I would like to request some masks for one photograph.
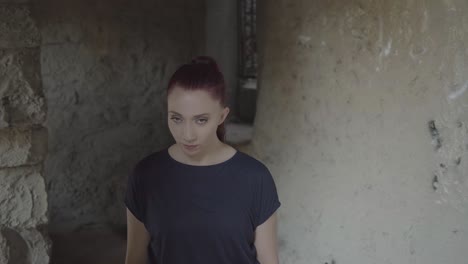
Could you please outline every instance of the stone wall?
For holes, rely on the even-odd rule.
[[[42,89],[40,70],[40,35],[36,21],[32,19],[30,4],[26,1],[2,1],[0,3],[0,263],[21,263],[42,264],[49,263],[50,244],[46,230],[48,221],[47,214],[47,198],[43,168],[43,162],[47,153],[47,130],[44,126],[46,115],[46,103]]]
[[[468,256],[468,152],[468,2],[464,0],[443,1],[431,0],[357,1],[282,0],[259,2],[259,18],[260,88],[252,150],[272,169],[283,205],[280,210],[280,262],[286,264],[332,263],[336,264],[387,263],[466,263]]]
[[[165,91],[168,79],[178,65],[204,50],[204,6],[202,1],[177,0],[173,1],[149,0],[132,2],[127,0],[71,1],[44,0],[36,2],[33,14],[37,17],[42,38],[41,67],[45,96],[48,102],[49,153],[45,168],[50,208],[50,231],[67,231],[86,226],[105,226],[124,225],[126,220],[123,198],[127,175],[138,160],[152,152],[170,143],[171,138],[167,129],[165,111]]]

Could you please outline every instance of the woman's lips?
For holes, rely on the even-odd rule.
[[[185,145],[184,143],[184,148],[186,148],[188,150],[193,150],[197,148],[199,146],[197,145]]]

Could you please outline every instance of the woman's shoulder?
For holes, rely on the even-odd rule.
[[[239,152],[237,153],[239,158],[237,159],[239,163],[238,165],[239,165],[246,169],[256,172],[269,172],[269,171],[267,167],[260,159],[248,153],[237,150]]]
[[[138,161],[135,166],[135,170],[140,171],[142,171],[150,169],[156,167],[154,166],[158,166],[158,167],[162,165],[167,164],[167,147],[166,147],[159,150],[153,152],[145,156]]]

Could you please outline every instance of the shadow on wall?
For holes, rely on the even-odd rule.
[[[164,102],[165,86],[170,73],[181,63],[186,61],[203,48],[203,38],[194,42],[194,36],[203,36],[203,24],[198,17],[203,16],[203,5],[198,1],[177,0],[173,1],[140,1],[136,3],[129,1],[66,1],[47,0],[35,2],[34,14],[38,21],[42,37],[41,70],[45,95],[48,103],[49,154],[45,167],[45,171],[48,193],[51,231],[68,231],[96,226],[125,226],[125,212],[123,197],[127,176],[138,159],[169,143],[171,139],[166,127]]]

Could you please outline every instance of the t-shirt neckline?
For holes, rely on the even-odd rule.
[[[171,156],[169,152],[169,148],[170,147],[166,148],[165,152],[167,156],[172,162],[182,166],[193,168],[210,168],[224,165],[235,159],[234,158],[239,154],[239,152],[236,148],[234,155],[233,155],[229,158],[221,162],[213,164],[207,165],[196,165],[188,164],[178,161]]]

